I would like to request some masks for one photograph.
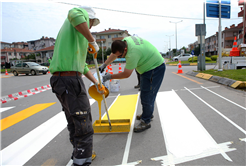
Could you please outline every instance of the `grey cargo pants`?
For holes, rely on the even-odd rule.
[[[64,112],[68,123],[67,127],[69,131],[70,141],[73,146],[74,151],[73,152],[73,164],[76,166],[86,166],[91,164],[92,151],[93,145],[93,137],[94,131],[92,127],[91,107],[89,101],[84,84],[82,78],[78,76],[52,76],[50,79],[50,84],[52,88],[52,92],[55,93],[62,106],[62,109]]]

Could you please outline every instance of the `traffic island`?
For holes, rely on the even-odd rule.
[[[240,81],[234,80],[227,78],[218,76],[214,76],[209,74],[199,73],[191,71],[190,71],[185,74],[192,76],[193,76],[204,79],[217,83],[231,87],[235,89],[245,89],[246,87],[246,81]]]

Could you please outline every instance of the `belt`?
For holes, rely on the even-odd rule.
[[[53,76],[77,76],[77,75],[81,77],[83,75],[79,72],[75,71],[67,71],[63,72],[55,72],[54,71]]]

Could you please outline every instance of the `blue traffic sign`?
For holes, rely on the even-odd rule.
[[[193,51],[192,49],[191,54],[194,55],[194,50]]]
[[[219,18],[219,4],[211,4],[207,3],[206,5],[206,9],[207,17],[212,17]],[[230,18],[230,5],[221,5],[221,18]]]
[[[219,4],[219,0],[206,0],[207,3],[210,3]],[[230,4],[230,0],[221,0],[221,4]]]

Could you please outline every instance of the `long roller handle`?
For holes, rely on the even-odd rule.
[[[97,60],[96,57],[97,59],[97,53],[94,54],[94,60],[93,58],[94,61],[97,73],[98,80],[101,88],[102,88],[102,83],[101,78],[99,72]],[[108,112],[108,109],[105,97],[104,93],[103,95],[103,99],[104,103],[107,116],[109,124],[110,130],[110,132],[112,128],[111,123]]]

